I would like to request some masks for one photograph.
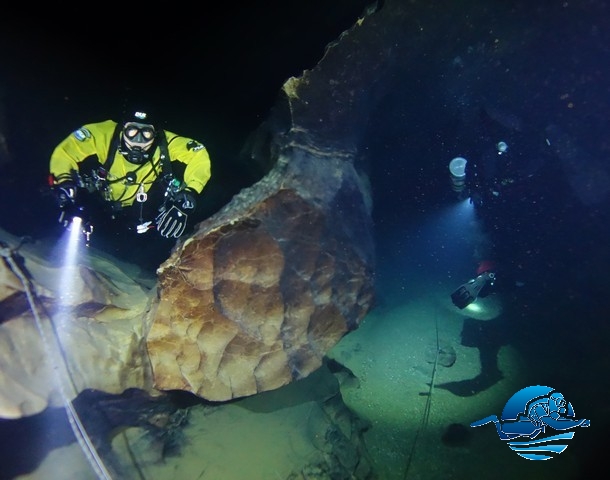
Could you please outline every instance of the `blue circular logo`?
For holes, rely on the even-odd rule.
[[[516,392],[506,403],[500,419],[494,414],[472,423],[470,427],[477,427],[493,422],[500,440],[507,441],[510,448],[520,456],[529,460],[547,460],[555,457],[567,449],[567,442],[573,438],[576,433],[564,431],[579,427],[586,427],[590,426],[590,421],[585,419],[576,419],[572,404],[566,401],[562,394],[551,387],[537,385],[527,387]],[[520,438],[523,440],[513,441]]]

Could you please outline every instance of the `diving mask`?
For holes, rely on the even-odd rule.
[[[127,122],[123,129],[123,137],[126,146],[130,149],[138,148],[145,151],[151,146],[155,139],[156,131],[152,125],[133,122]]]

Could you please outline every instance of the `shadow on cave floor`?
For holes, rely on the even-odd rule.
[[[461,336],[461,346],[478,348],[481,368],[480,372],[476,377],[469,379],[436,384],[435,387],[447,390],[456,395],[462,397],[473,396],[493,386],[504,377],[498,365],[498,354],[501,347],[510,344],[510,330],[507,326],[507,317],[503,315],[489,322],[483,322],[469,317],[464,320]]]
[[[70,427],[64,408],[59,408],[45,410],[39,414],[15,420],[0,419],[0,463],[2,467],[0,471],[0,480],[10,480],[20,475],[34,471],[46,456],[49,451],[72,443],[76,440]]]
[[[179,391],[171,392],[159,397],[152,397],[137,389],[129,389],[121,394],[109,394],[104,392],[88,389],[80,393],[72,403],[93,446],[104,462],[110,465],[114,462],[111,443],[113,437],[117,432],[130,426],[145,428],[149,434],[163,439],[167,454],[178,439],[168,437],[167,432],[172,432],[175,436],[184,420],[186,408],[196,405],[202,405],[206,402],[188,393]],[[18,476],[34,472],[52,450],[72,444],[76,439],[65,409],[61,407],[49,408],[38,414],[16,419],[0,419],[0,480],[10,480]]]

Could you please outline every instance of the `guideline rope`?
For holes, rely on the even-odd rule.
[[[408,455],[403,478],[407,479],[420,435],[428,426],[431,409],[432,395],[435,385],[436,376],[440,350],[440,344],[438,324],[438,313],[435,313],[435,323],[436,345],[436,349],[428,392],[425,406],[420,425],[417,431]]]

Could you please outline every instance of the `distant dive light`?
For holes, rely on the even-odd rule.
[[[499,141],[496,145],[496,150],[497,148],[498,155],[500,155],[504,153],[508,150],[508,145],[507,143],[503,141]]]
[[[462,157],[455,157],[450,161],[449,166],[450,176],[452,184],[452,188],[455,193],[460,193],[464,190],[466,183],[466,170],[467,160]]]

